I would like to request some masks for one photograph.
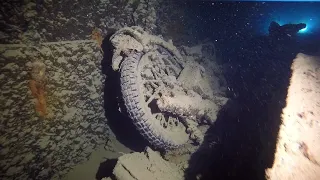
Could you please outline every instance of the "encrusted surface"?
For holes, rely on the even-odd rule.
[[[294,61],[292,67],[292,74],[287,97],[287,106],[283,109],[282,120],[277,145],[277,150],[275,156],[275,160],[272,168],[267,170],[268,178],[272,180],[282,179],[313,180],[319,179],[320,175],[320,104],[320,58],[299,53]]]
[[[96,146],[108,140],[110,132],[106,123],[103,106],[103,94],[104,78],[101,72],[101,62],[102,58],[100,46],[105,35],[112,31],[126,26],[139,25],[150,31],[154,30],[156,17],[157,1],[151,0],[128,1],[126,0],[60,1],[45,0],[41,1],[35,0],[20,1],[2,0],[0,4],[1,15],[0,20],[3,27],[0,32],[0,88],[0,106],[1,110],[0,117],[0,179],[49,179],[54,176],[59,179],[75,165],[86,160]],[[30,71],[35,60],[45,64],[45,81],[38,83],[37,77],[31,77]],[[39,117],[39,112],[47,115]],[[34,109],[38,108],[38,114]]]
[[[103,110],[102,90],[104,79],[100,71],[102,57],[100,51],[100,47],[102,40],[108,33],[126,26],[141,26],[145,31],[172,37],[171,31],[179,40],[183,36],[189,39],[189,34],[183,35],[180,31],[186,29],[181,21],[183,13],[170,3],[152,0],[129,0],[57,1],[47,0],[41,1],[35,0],[19,1],[3,0],[0,7],[3,16],[0,17],[1,23],[4,27],[0,32],[0,42],[7,45],[0,45],[0,106],[1,110],[0,117],[1,124],[0,129],[0,179],[49,179],[53,177],[59,179],[75,165],[86,160],[96,146],[107,141],[109,132]],[[45,65],[45,80],[43,85],[30,86],[29,82],[35,79],[29,72],[33,61],[38,61]],[[46,109],[46,116],[40,116],[35,112],[37,99],[45,99],[45,103],[39,104]],[[37,96],[32,95],[31,88],[36,92]],[[179,23],[172,23],[171,19]],[[113,138],[110,142],[117,141]],[[164,32],[167,28],[170,32]]]
[[[146,152],[129,154],[120,157],[115,168],[113,172],[117,179],[118,180],[147,180],[151,179],[160,180],[180,180],[184,179],[183,172],[175,164],[168,162],[161,158],[161,157],[158,153],[148,148],[144,151]]]
[[[0,130],[1,134],[0,142],[1,146],[0,153],[0,166],[2,178],[14,179],[12,178],[25,179],[29,178],[48,179],[56,173],[61,175],[68,171],[73,165],[85,160],[97,145],[106,142],[108,134],[103,106],[103,85],[104,77],[101,72],[100,67],[100,62],[102,57],[95,43],[88,41],[81,42],[67,42],[42,44],[38,47],[34,47],[22,45],[0,45],[0,67],[1,71],[0,80],[0,108],[2,112],[0,114],[1,126]],[[29,87],[29,81],[35,79],[33,71],[29,67],[34,61],[46,66],[46,84],[43,94],[46,100],[46,104],[47,116],[39,116],[35,110],[35,106],[36,102]]]

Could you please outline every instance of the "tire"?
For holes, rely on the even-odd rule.
[[[139,65],[143,56],[143,55],[136,53],[129,56],[121,63],[120,74],[121,92],[128,115],[132,120],[136,128],[140,133],[150,144],[156,148],[161,149],[172,149],[177,148],[182,145],[186,143],[189,139],[189,135],[185,131],[185,127],[182,131],[182,129],[178,132],[163,128],[158,121],[152,114],[149,108],[147,107],[142,94],[141,81]]]

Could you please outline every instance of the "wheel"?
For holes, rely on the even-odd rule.
[[[147,141],[156,148],[165,149],[171,149],[176,148],[184,144],[189,140],[189,136],[186,132],[186,128],[179,119],[172,114],[162,112],[157,108],[156,101],[167,88],[166,84],[161,79],[165,76],[169,76],[177,78],[182,69],[181,65],[178,64],[176,58],[162,47],[158,47],[157,49],[146,53],[131,53],[121,64],[120,76],[121,90],[125,106],[129,115],[137,129]]]

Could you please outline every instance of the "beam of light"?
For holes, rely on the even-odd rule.
[[[299,31],[298,33],[306,33],[308,30],[308,26],[304,28]]]

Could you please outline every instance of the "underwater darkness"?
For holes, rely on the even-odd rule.
[[[217,142],[214,149],[211,153],[204,152],[200,150],[191,157],[188,176],[193,180],[198,173],[202,174],[202,179],[265,179],[265,169],[272,167],[281,112],[285,105],[286,94],[291,73],[290,68],[292,61],[298,52],[314,55],[319,54],[320,38],[320,3],[316,2],[225,2],[203,1],[189,1],[185,4],[188,18],[193,19],[193,36],[200,40],[208,38],[218,46],[221,63],[229,63],[225,73],[229,87],[229,96],[241,110],[236,114],[229,109],[219,113],[217,122],[208,130],[206,139]],[[307,28],[297,33],[295,37],[282,40],[268,36],[268,27],[273,20],[280,25],[291,23],[305,23]],[[199,162],[206,162],[202,167]]]
[[[204,1],[188,1],[185,4],[188,18],[193,20],[193,34],[191,35],[198,37],[199,40],[210,37],[215,43],[224,45],[221,49],[228,51],[234,48],[240,47],[243,42],[251,38],[268,34],[268,27],[273,20],[281,25],[291,23],[306,23],[307,28],[299,34],[302,41],[312,39],[316,42],[319,41],[320,35],[320,18],[318,14],[320,11],[320,2],[226,2]]]
[[[183,46],[192,47],[212,41],[216,47],[217,63],[223,68],[217,67],[217,71],[222,71],[227,82],[226,95],[230,100],[217,116],[217,121],[206,132],[204,142],[191,157],[188,168],[185,174],[188,180],[201,179],[237,179],[257,180],[265,179],[265,169],[272,167],[282,110],[285,106],[287,90],[291,74],[290,68],[293,60],[299,52],[320,56],[320,2],[239,2],[207,0],[159,0],[67,0],[63,1],[41,0],[17,1],[5,0],[0,5],[0,167],[0,179],[61,179],[76,166],[87,161],[97,148],[102,148],[110,155],[105,162],[101,163],[99,168],[93,169],[97,180],[111,175],[117,160],[115,156],[135,152],[143,152],[149,144],[140,134],[126,113],[125,105],[121,97],[120,74],[112,69],[113,46],[109,39],[117,30],[127,26],[141,26],[155,35],[162,35],[165,40],[172,39],[175,46],[179,49]],[[48,86],[39,88],[43,96],[46,89],[48,109],[52,112],[50,117],[40,117],[34,104],[40,96],[32,97],[29,70],[26,65],[34,60],[44,62],[48,79]],[[272,20],[280,25],[305,23],[307,27],[295,33],[285,31],[269,35],[268,29]],[[212,143],[213,148],[208,151],[206,147]],[[149,4],[156,5],[152,12]]]

